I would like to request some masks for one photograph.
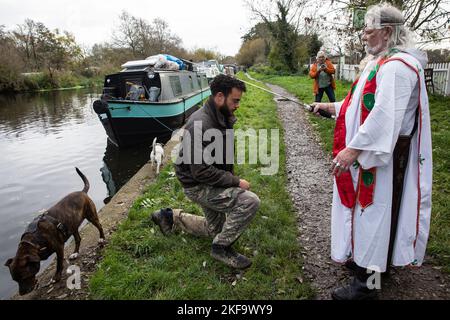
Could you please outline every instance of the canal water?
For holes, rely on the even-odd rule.
[[[15,255],[20,238],[28,224],[38,215],[53,205],[70,192],[82,190],[83,186],[82,180],[75,171],[76,166],[83,172],[90,182],[89,196],[93,199],[98,211],[148,160],[150,152],[149,145],[119,150],[107,141],[107,137],[99,120],[92,108],[92,103],[100,97],[100,92],[93,89],[82,89],[28,94],[0,95],[0,267],[0,299],[8,299],[17,289],[17,285],[11,278],[8,268],[3,265],[7,259]]]

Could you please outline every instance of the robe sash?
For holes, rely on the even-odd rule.
[[[357,162],[353,166],[359,166],[359,177],[356,191],[354,187],[352,177],[350,171],[343,172],[339,177],[335,177],[338,191],[342,204],[348,208],[354,208],[357,200],[362,209],[364,209],[373,204],[373,200],[376,180],[376,168],[371,168],[366,170],[361,168]],[[373,108],[375,104],[375,94],[377,86],[376,80],[376,76],[382,64],[386,62],[386,58],[379,60],[375,67],[369,74],[364,86],[360,105],[361,113],[360,125],[363,124]],[[351,103],[358,79],[353,84],[351,89],[343,103],[336,124],[334,135],[333,154],[334,159],[340,152],[346,148],[346,131],[345,118],[347,110]]]

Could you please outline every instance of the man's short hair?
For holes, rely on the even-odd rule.
[[[233,77],[226,75],[221,74],[217,76],[216,76],[212,82],[211,81],[210,87],[212,95],[214,96],[220,92],[221,92],[225,95],[223,96],[228,96],[231,92],[234,87],[242,92],[246,92],[246,88],[245,83]]]

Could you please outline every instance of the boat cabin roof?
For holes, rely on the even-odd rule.
[[[134,61],[128,61],[120,67],[128,69],[132,68],[134,69],[139,68],[143,68],[154,65],[155,64],[151,62],[153,61],[145,60],[138,60]]]

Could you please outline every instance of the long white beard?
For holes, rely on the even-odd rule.
[[[376,59],[376,57],[372,55],[368,54],[363,60],[362,59],[358,67],[358,69],[359,71],[357,76],[359,77],[365,69],[367,65]]]
[[[386,51],[387,48],[384,47],[382,43],[380,43],[380,44],[374,47],[370,47],[367,45],[365,46],[365,50],[368,55],[377,56],[379,56]]]

